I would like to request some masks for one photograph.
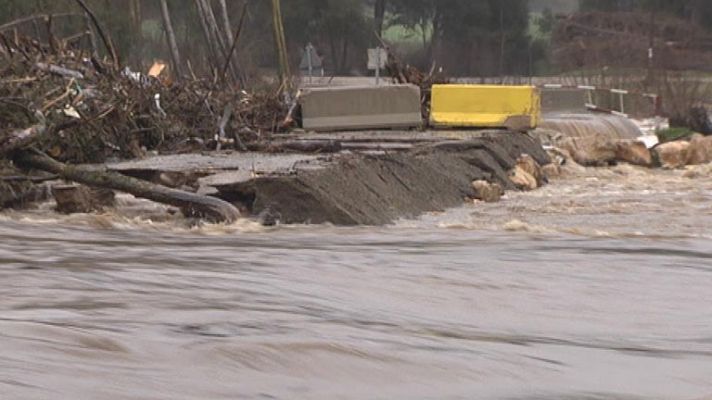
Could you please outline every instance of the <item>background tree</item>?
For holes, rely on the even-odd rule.
[[[167,39],[175,72],[179,75],[182,73],[182,62],[179,51],[170,15],[170,11],[168,7],[167,0],[160,0],[161,2],[162,16],[163,24]]]
[[[529,13],[527,0],[482,0],[478,1],[458,0],[391,0],[392,23],[402,25],[421,34],[430,62],[436,62],[445,67],[448,73],[463,75],[474,74],[479,76],[499,74],[527,73],[529,41],[527,36],[529,24]]]
[[[374,0],[374,29],[376,34],[380,39],[382,36],[385,16],[387,4],[387,0]]]
[[[326,65],[334,73],[348,73],[353,60],[357,60],[359,64],[365,64],[366,49],[374,36],[371,22],[368,18],[369,10],[365,1],[361,0],[300,0],[289,2],[289,6],[285,6],[283,10],[285,29],[290,47],[302,49],[309,41],[326,54]]]
[[[327,74],[366,74],[366,49],[378,43],[378,34],[394,46],[404,60],[422,69],[429,69],[433,64],[443,67],[447,74],[469,76],[527,75],[530,71],[546,71],[550,34],[563,20],[555,17],[557,12],[570,12],[578,2],[571,0],[286,0],[281,4],[290,65],[296,66],[307,43],[312,42],[323,57]],[[233,33],[244,3],[248,5],[248,13],[233,65],[242,67],[231,72],[241,78],[273,74],[278,67],[271,18],[270,2],[262,0],[169,0],[168,5],[177,48],[185,73],[206,74],[224,62],[225,50],[230,48]],[[112,36],[122,60],[136,70],[145,70],[156,59],[171,60],[171,48],[164,25],[160,0],[85,0]],[[700,29],[712,30],[712,0],[581,0],[581,10],[607,12],[632,11],[646,16],[654,12],[660,21],[667,17],[681,18]],[[0,24],[35,13],[82,13],[73,0],[0,0]],[[85,22],[81,17],[53,20],[54,34],[62,36],[83,30]],[[24,24],[19,31],[30,34],[46,34],[46,28],[41,20],[36,24]],[[217,31],[207,33],[215,47],[208,46],[201,20],[217,26]],[[202,11],[213,11],[212,17]]]
[[[628,11],[649,11],[654,10],[661,14],[671,15],[682,18],[708,29],[712,29],[712,25],[704,22],[712,20],[712,2],[705,0],[677,0],[673,1],[661,0],[581,0],[580,11],[603,11],[607,12]]]

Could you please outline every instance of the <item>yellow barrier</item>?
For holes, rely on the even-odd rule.
[[[492,128],[506,128],[514,130],[526,130],[536,128],[540,118],[541,101],[538,89],[533,86],[462,85],[433,85],[432,90],[431,115],[431,124],[436,127],[469,127]]]

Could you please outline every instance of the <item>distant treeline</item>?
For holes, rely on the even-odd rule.
[[[531,0],[542,13],[531,14],[529,0],[283,0],[281,4],[286,41],[293,70],[297,70],[305,45],[311,42],[322,56],[327,74],[366,74],[366,49],[380,44],[379,36],[394,46],[405,60],[423,69],[428,69],[433,65],[443,68],[447,74],[465,76],[529,75],[542,73],[557,69],[549,60],[550,37],[556,22],[555,12],[564,10],[558,0]],[[124,62],[143,70],[156,59],[171,60],[165,34],[160,0],[85,0],[110,33]],[[226,4],[227,18],[235,30],[246,2],[248,14],[236,53],[245,76],[255,76],[264,70],[274,70],[277,66],[272,25],[271,2],[266,0],[208,0],[222,24],[221,4]],[[203,73],[209,68],[211,55],[200,17],[197,0],[167,0],[168,6],[180,53],[195,73]],[[685,18],[694,23],[705,25],[712,15],[712,2],[703,0],[671,1],[657,0],[581,0],[581,10],[632,11],[665,13]],[[0,0],[0,24],[33,14],[82,13],[75,0]],[[82,18],[65,17],[52,21],[53,34],[70,34],[84,25]],[[21,30],[33,34],[47,34],[43,22],[22,25]],[[548,4],[555,8],[552,13],[547,8]]]
[[[668,0],[580,0],[580,11],[634,11],[655,12],[661,14],[668,14],[683,18],[693,23],[712,29],[712,25],[708,24],[712,16],[712,3],[708,0],[676,0],[672,1]]]

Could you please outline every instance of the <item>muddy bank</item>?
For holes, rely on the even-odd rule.
[[[236,204],[252,216],[266,215],[287,224],[309,223],[313,224],[330,223],[338,225],[380,225],[390,223],[397,219],[415,217],[425,212],[443,210],[460,205],[467,198],[473,196],[472,181],[483,180],[499,184],[508,191],[516,189],[507,175],[520,155],[529,154],[541,165],[549,163],[549,158],[537,140],[520,133],[482,132],[465,140],[443,140],[420,143],[405,151],[389,152],[340,153],[323,156],[297,155],[240,154],[215,156],[192,156],[190,160],[161,157],[134,163],[117,164],[110,168],[129,175],[164,176],[166,172],[187,176],[198,173],[197,184],[200,192],[212,195]]]

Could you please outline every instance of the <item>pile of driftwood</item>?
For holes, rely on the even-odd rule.
[[[217,80],[199,79],[171,82],[125,69],[121,70],[92,58],[83,57],[74,51],[53,51],[28,38],[18,40],[5,40],[0,55],[0,126],[0,142],[7,140],[8,129],[42,128],[42,133],[34,136],[33,145],[61,161],[84,162],[101,162],[110,157],[129,158],[140,157],[147,151],[177,152],[187,143],[200,144],[206,148],[230,145],[239,149],[244,147],[244,142],[278,130],[287,110],[276,91],[250,93],[220,84]]]
[[[100,163],[109,159],[136,158],[151,152],[171,153],[231,148],[239,151],[279,130],[287,110],[278,89],[250,93],[223,82],[220,73],[209,79],[184,79],[177,81],[120,68],[113,60],[118,59],[112,50],[106,60],[59,43],[45,44],[28,37],[4,35],[0,34],[0,187],[3,192],[30,195],[33,180],[44,180],[54,177],[98,187],[111,188],[182,208],[186,213],[221,221],[233,221],[240,215],[233,206],[220,200],[153,185],[106,171],[76,166],[85,163]],[[18,171],[18,166],[23,170],[42,171],[49,174],[28,176]]]
[[[432,87],[435,84],[442,84],[449,83],[450,79],[445,76],[437,67],[434,63],[426,74],[414,66],[402,62],[400,58],[393,52],[389,51],[386,66],[386,72],[390,75],[393,82],[400,84],[412,84],[420,87],[421,91],[421,112],[424,120],[429,122]]]

